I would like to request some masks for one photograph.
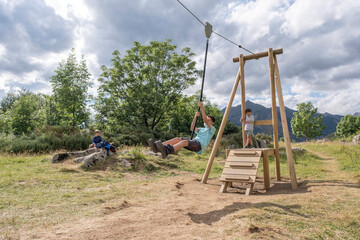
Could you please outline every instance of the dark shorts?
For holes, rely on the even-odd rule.
[[[197,140],[192,139],[194,140],[192,140],[188,138],[181,138],[181,140],[188,140],[188,145],[189,143],[188,147],[184,147],[187,149],[191,151],[197,152],[201,151],[202,147],[201,149],[201,143]]]

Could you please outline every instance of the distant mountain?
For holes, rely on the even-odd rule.
[[[253,115],[255,116],[255,120],[263,120],[272,119],[272,113],[271,108],[267,108],[259,104],[254,103],[250,101],[246,101],[246,107],[252,109]],[[334,115],[327,113],[323,114],[323,122],[326,127],[322,134],[319,138],[326,136],[336,131],[336,127],[338,123],[343,116],[339,115]],[[229,116],[229,120],[238,126],[241,126],[240,118],[241,116],[241,105],[239,105],[231,108]],[[285,110],[291,139],[300,140],[304,139],[299,139],[292,134],[291,126],[290,121],[293,117],[293,113],[297,111],[285,107]],[[254,133],[263,132],[272,135],[272,126],[254,126]],[[278,126],[279,133],[279,137],[283,137],[279,107],[277,107],[277,116],[279,125]],[[226,108],[221,111],[224,113]]]
[[[357,112],[353,114],[353,116],[357,116],[360,117],[360,112]]]

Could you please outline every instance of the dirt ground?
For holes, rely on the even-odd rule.
[[[270,207],[283,211],[287,214],[302,217],[300,206],[296,205],[292,208],[278,203],[290,197],[300,199],[310,198],[315,194],[327,194],[330,198],[336,195],[334,188],[346,188],[343,183],[321,181],[305,182],[298,180],[300,184],[298,190],[291,190],[289,179],[284,179],[279,182],[272,181],[271,189],[264,191],[262,178],[257,180],[253,195],[244,196],[245,189],[236,184],[225,194],[219,193],[220,183],[218,179],[210,179],[206,185],[200,183],[201,175],[185,172],[178,176],[161,179],[154,183],[144,185],[139,188],[139,193],[156,192],[155,197],[140,201],[123,200],[116,206],[105,207],[103,216],[90,219],[85,218],[78,222],[62,224],[48,229],[34,229],[29,232],[21,233],[21,239],[137,239],[268,239],[272,238],[279,239],[288,239],[289,233],[277,227],[260,228],[252,225],[248,218],[252,210]],[[338,167],[336,160],[323,157],[329,172],[329,176],[337,171]],[[346,175],[336,175],[340,182],[345,179]],[[359,195],[360,189],[354,188]]]

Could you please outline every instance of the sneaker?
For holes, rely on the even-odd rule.
[[[159,152],[160,152],[163,158],[166,158],[167,157],[167,153],[166,150],[161,141],[156,141],[158,142],[155,142],[156,147]]]
[[[151,151],[153,151],[155,153],[159,152],[157,148],[154,140],[153,139],[149,139],[148,142],[148,144],[151,149]]]

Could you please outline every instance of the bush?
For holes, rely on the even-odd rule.
[[[78,134],[76,135],[69,135],[64,138],[63,142],[63,146],[68,150],[82,150],[87,149],[89,145],[91,142],[91,137],[87,135],[84,135]]]

